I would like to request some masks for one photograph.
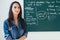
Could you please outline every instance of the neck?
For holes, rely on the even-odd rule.
[[[17,20],[18,16],[19,15],[14,15],[14,21]]]

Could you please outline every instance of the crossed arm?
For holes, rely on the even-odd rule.
[[[6,21],[4,23],[4,32],[6,40],[25,40],[27,36],[27,32],[28,34],[27,30],[28,29],[24,30],[24,35],[18,39],[12,39],[12,38],[9,33],[8,29],[8,25]]]

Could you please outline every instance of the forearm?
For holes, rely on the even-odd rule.
[[[9,36],[5,39],[8,40],[14,40],[10,37],[12,36]]]
[[[26,36],[24,34],[22,37],[17,40],[25,40],[26,38]]]

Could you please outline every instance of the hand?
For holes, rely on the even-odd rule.
[[[25,40],[26,38],[25,34],[24,36],[23,36],[17,40]]]

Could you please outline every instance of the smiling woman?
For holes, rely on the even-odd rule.
[[[28,32],[25,21],[24,20],[22,17],[22,11],[20,3],[16,1],[12,2],[12,3],[10,7],[9,14],[8,18],[4,21],[4,32],[6,40],[25,40],[27,36]]]

